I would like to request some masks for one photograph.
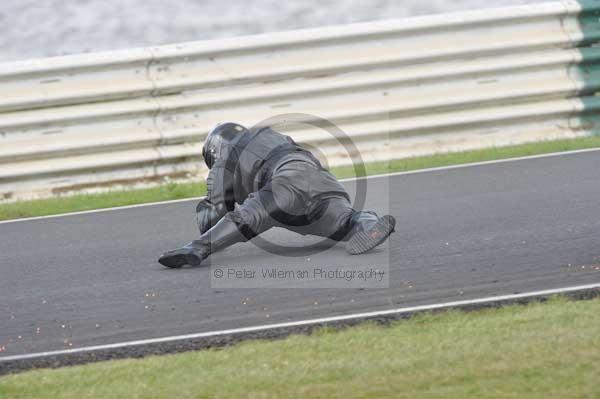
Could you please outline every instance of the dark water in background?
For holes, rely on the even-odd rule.
[[[293,1],[259,0],[251,1],[197,0],[2,0],[0,4],[0,61],[14,60],[84,52],[163,44],[312,27],[403,17],[417,15],[538,2],[543,0],[372,0],[368,1],[350,0],[297,0]]]

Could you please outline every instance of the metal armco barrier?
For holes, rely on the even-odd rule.
[[[594,95],[600,84],[600,49],[593,46],[600,38],[600,1],[569,1],[405,19],[166,46],[0,64],[0,198],[11,199],[119,184],[159,181],[165,177],[194,176],[205,172],[200,155],[201,144],[209,128],[221,121],[236,121],[249,126],[278,114],[304,113],[308,124],[288,123],[277,127],[326,157],[330,166],[349,163],[356,154],[348,154],[329,132],[310,126],[311,114],[332,121],[352,139],[365,162],[448,151],[596,134],[600,99]]]

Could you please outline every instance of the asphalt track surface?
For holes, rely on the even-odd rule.
[[[389,242],[371,254],[349,257],[341,244],[316,254],[305,254],[302,248],[277,254],[266,252],[252,243],[239,244],[215,256],[210,265],[174,270],[162,268],[155,260],[161,251],[175,247],[196,237],[194,214],[195,200],[109,211],[0,224],[0,358],[10,356],[269,324],[534,291],[573,286],[600,283],[600,151],[587,152],[396,175],[367,179],[367,208],[396,216],[398,229]],[[369,289],[345,288],[275,288],[270,286],[248,289],[213,287],[211,275],[217,267],[275,268],[284,265],[332,266],[346,267],[372,265],[381,270],[389,269],[389,288]],[[314,242],[313,237],[303,237],[277,228],[266,233],[265,238],[285,245],[301,245]],[[355,183],[347,182],[351,192]]]

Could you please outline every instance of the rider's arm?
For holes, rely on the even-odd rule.
[[[229,211],[234,210],[235,204],[233,184],[233,172],[226,168],[226,163],[223,161],[217,161],[213,166],[209,173],[207,180],[207,198],[214,206],[220,217]]]

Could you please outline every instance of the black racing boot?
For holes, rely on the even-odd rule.
[[[209,254],[207,247],[201,240],[195,240],[181,248],[169,251],[162,254],[158,260],[158,262],[164,266],[171,268],[179,268],[186,265],[198,266]]]
[[[236,223],[225,217],[198,239],[181,248],[166,252],[159,258],[158,262],[164,266],[172,268],[179,268],[185,265],[197,266],[212,253],[239,242],[247,241],[247,238],[240,232]]]
[[[369,212],[356,212],[352,218],[353,227],[348,241],[346,245],[346,249],[350,254],[355,255],[364,253],[382,244],[394,231],[396,222],[394,217],[390,215],[386,215],[380,218],[375,213]]]

